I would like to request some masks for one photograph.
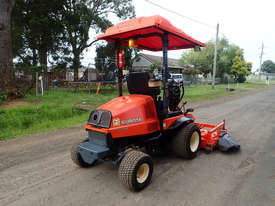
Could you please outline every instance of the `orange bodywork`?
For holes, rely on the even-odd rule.
[[[110,111],[112,115],[112,119],[111,123],[110,128],[97,128],[92,125],[87,124],[86,129],[106,133],[110,133],[112,136],[112,138],[118,138],[122,137],[149,134],[160,130],[160,126],[153,98],[151,96],[145,95],[132,94],[116,98],[112,100],[97,108],[97,109]]]
[[[172,25],[168,20],[158,15],[154,15],[156,16],[141,17],[128,20],[121,22],[114,26],[108,28],[105,33],[98,36],[97,38],[101,40],[105,40],[113,43],[116,41],[120,41],[124,45],[128,46],[130,40],[130,43],[134,41],[135,43],[135,47],[139,49],[144,49],[154,51],[162,51],[163,48],[161,36],[166,32],[168,32],[168,37],[169,41],[168,50],[184,49],[189,48],[193,48],[196,46],[204,47],[206,45],[201,42],[196,40],[181,30]]]
[[[131,94],[120,97],[118,97],[112,100],[97,108],[99,110],[106,110],[111,112],[112,116],[112,120],[109,128],[98,128],[90,124],[86,124],[86,129],[104,133],[110,133],[113,138],[118,138],[130,136],[144,135],[160,131],[160,122],[157,114],[155,105],[154,101],[152,97],[147,95]],[[167,130],[176,120],[184,116],[184,114],[173,117],[167,118],[163,120],[163,131]],[[192,117],[195,121],[195,116],[191,114],[186,114]]]
[[[171,124],[172,124],[178,119],[182,117],[184,117],[183,113],[182,115],[178,115],[178,116],[168,118],[163,120],[163,130],[167,130]]]
[[[134,136],[150,134],[156,132],[160,131],[160,122],[157,114],[155,105],[154,101],[152,97],[147,95],[132,94],[121,97],[118,97],[112,100],[97,108],[99,110],[106,110],[111,112],[112,116],[112,120],[109,128],[98,128],[90,124],[85,125],[87,130],[92,130],[103,133],[107,134],[111,134],[112,138],[118,138]],[[201,148],[208,148],[212,149],[216,146],[220,136],[222,132],[227,132],[227,129],[225,127],[225,121],[217,125],[207,124],[195,122],[196,125],[200,128],[201,136]],[[164,131],[168,129],[176,120],[185,116],[186,115],[182,114],[177,116],[164,119],[162,122]],[[188,113],[186,116],[191,116],[194,122],[197,118],[192,114]]]
[[[201,136],[201,148],[209,148],[212,150],[214,149],[217,144],[219,139],[222,132],[227,132],[227,130],[225,127],[225,121],[224,121],[217,125],[216,125],[200,123],[196,122],[195,124],[200,128]]]

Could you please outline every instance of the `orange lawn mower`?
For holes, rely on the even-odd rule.
[[[195,116],[191,113],[194,109],[185,109],[186,101],[180,106],[184,93],[184,86],[178,84],[174,81],[168,81],[169,75],[167,57],[168,50],[184,49],[191,48],[204,47],[205,45],[175,27],[167,20],[160,16],[156,16],[136,18],[122,22],[107,29],[105,33],[98,36],[98,40],[105,40],[115,44],[118,70],[118,97],[104,104],[91,112],[86,127],[88,134],[87,140],[81,142],[72,147],[71,156],[73,161],[81,167],[88,167],[92,166],[99,160],[110,160],[115,164],[119,165],[118,175],[122,183],[135,192],[143,189],[150,183],[153,173],[153,164],[151,155],[164,154],[168,151],[171,151],[178,156],[183,158],[190,159],[196,157],[197,153],[200,148],[204,149],[209,152],[216,148],[225,151],[239,150],[240,146],[229,136],[225,127],[225,120],[217,125],[205,124],[196,122]],[[122,84],[123,52],[120,45],[132,46],[141,49],[152,51],[163,51],[163,59],[162,82],[155,79],[150,79],[149,73],[145,72],[130,72],[126,77],[129,94],[124,96],[122,94]]]

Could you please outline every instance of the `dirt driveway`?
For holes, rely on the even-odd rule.
[[[110,163],[106,162],[89,169],[82,169],[75,166],[70,159],[70,148],[73,143],[86,136],[84,126],[31,136],[26,138],[20,138],[0,143],[0,206],[36,206],[40,205],[59,206],[70,205],[74,206],[99,205],[174,205],[195,206],[199,205],[224,206],[240,205],[275,206],[275,86],[254,93],[242,94],[196,105],[195,113],[201,122],[217,123],[226,118],[227,124],[232,135],[242,146],[241,152],[236,154],[224,154],[217,151],[208,155],[202,152],[194,160],[188,161],[173,157],[159,158],[154,159],[155,168],[152,181],[148,188],[139,193],[132,193],[122,186],[117,177],[117,168]]]

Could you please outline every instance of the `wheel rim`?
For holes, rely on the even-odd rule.
[[[193,132],[193,133],[190,140],[190,149],[193,153],[194,152],[198,149],[199,144],[199,140],[200,138],[198,132],[194,131],[196,132]]]
[[[150,168],[149,164],[145,163],[143,163],[138,169],[136,177],[137,178],[137,182],[140,183],[144,183],[147,179],[149,175]]]

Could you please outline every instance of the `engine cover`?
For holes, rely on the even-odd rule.
[[[117,138],[121,137],[130,136],[140,135],[152,133],[160,130],[159,122],[154,101],[152,97],[148,95],[131,94],[120,97],[118,97],[112,100],[97,108],[96,112],[90,114],[90,118],[92,118],[94,114],[100,115],[103,112],[110,112],[111,116],[111,120],[109,128],[105,127],[105,126],[101,129],[97,128],[95,124],[89,124],[90,120],[86,128],[89,130],[95,130],[111,134],[112,138]],[[104,121],[104,125],[108,125],[108,121]],[[106,113],[105,116],[109,116]]]

